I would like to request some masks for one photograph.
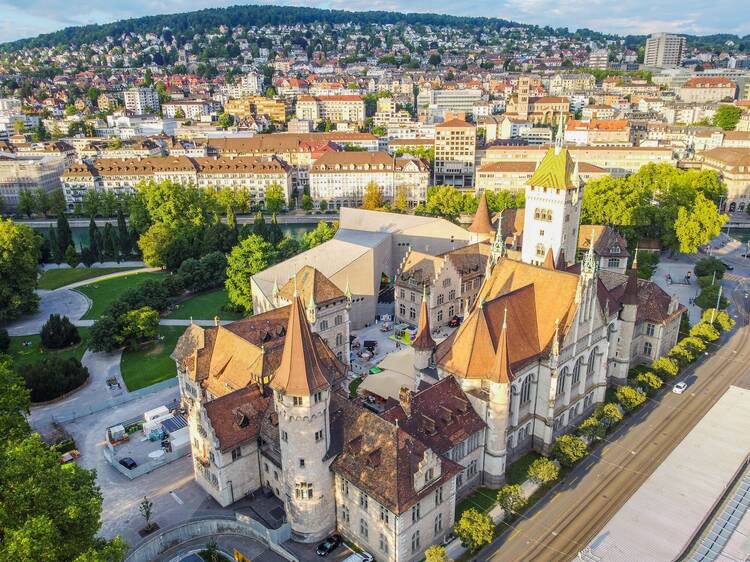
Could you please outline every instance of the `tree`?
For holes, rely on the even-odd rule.
[[[102,250],[99,246],[99,240],[100,236],[99,232],[98,227],[93,217],[91,217],[88,228],[89,240],[89,248],[91,253],[94,258],[94,261],[101,261]]]
[[[80,262],[79,257],[76,251],[74,246],[71,244],[66,248],[64,256],[66,263],[72,268],[76,268]]]
[[[671,378],[677,375],[679,371],[679,365],[676,361],[667,357],[660,357],[652,362],[651,369],[659,376],[663,379]]]
[[[36,202],[34,197],[34,193],[30,190],[24,188],[19,191],[19,201],[17,207],[19,211],[23,214],[27,215],[28,218],[31,218],[35,210],[36,206]]]
[[[326,212],[328,209],[328,204],[327,200],[323,199],[319,201],[319,210],[322,212]]]
[[[61,316],[58,314],[51,314],[47,322],[43,325],[40,333],[40,337],[42,345],[45,349],[62,349],[80,343],[81,339],[78,330],[70,321],[67,316]]]
[[[117,237],[119,245],[119,252],[121,256],[126,257],[130,255],[131,251],[131,242],[122,208],[118,205],[117,214]]]
[[[728,299],[722,295],[719,294],[721,288],[719,284],[715,284],[707,287],[700,292],[698,296],[694,299],[694,303],[699,307],[705,310],[714,307],[718,304],[719,309],[724,309],[728,307],[729,303]]]
[[[145,495],[139,505],[139,511],[145,520],[145,530],[150,531],[152,527],[152,523],[150,522],[152,514],[153,504]]]
[[[231,252],[227,261],[227,278],[225,284],[230,302],[249,313],[252,311],[252,297],[250,285],[250,277],[271,265],[276,257],[276,252],[272,245],[258,235],[252,234],[240,242]]]
[[[442,217],[452,221],[457,220],[463,209],[463,198],[461,194],[455,187],[449,186],[435,186],[428,188],[426,210],[430,215]]]
[[[590,441],[603,438],[606,433],[606,428],[594,414],[585,419],[578,427],[578,432],[581,436],[586,437]]]
[[[432,54],[428,59],[428,64],[432,66],[437,66],[441,64],[442,59],[440,55],[438,54]]]
[[[36,402],[42,402],[55,399],[79,387],[88,379],[89,373],[87,368],[83,366],[77,358],[64,358],[52,355],[44,358],[37,362],[19,366],[19,371],[31,393],[31,401]]]
[[[255,216],[253,224],[253,234],[254,234],[266,240],[268,235],[264,216],[262,212],[258,211]]]
[[[11,341],[7,329],[0,327],[0,354],[4,354],[8,352],[10,345]]]
[[[494,525],[490,516],[481,512],[474,508],[470,508],[463,512],[459,520],[454,527],[454,530],[463,543],[470,551],[474,552],[484,545],[492,542],[494,533]]]
[[[300,207],[304,210],[308,212],[312,210],[313,206],[313,201],[309,194],[304,194],[302,198],[301,204]]]
[[[325,242],[333,238],[339,227],[339,222],[335,221],[331,223],[322,221],[317,224],[315,229],[303,235],[303,244],[306,249],[309,249]]]
[[[663,385],[663,381],[658,376],[651,372],[643,372],[636,375],[635,380],[639,387],[650,394],[660,389]]]
[[[446,548],[443,546],[434,544],[426,549],[425,553],[425,562],[454,562],[446,555]]]
[[[272,217],[271,222],[267,230],[267,238],[270,243],[275,247],[284,238],[283,233],[278,223],[277,216],[275,213]]]
[[[49,206],[48,212],[53,216],[56,216],[64,212],[67,207],[67,204],[62,190],[60,189],[53,190],[48,196]]]
[[[401,213],[403,214],[408,212],[407,190],[406,186],[399,186],[394,197],[393,203],[391,208],[395,212]]]
[[[6,358],[0,358],[0,433],[3,437],[0,448],[10,441],[20,439],[26,436],[30,430],[26,417],[30,407],[30,392],[22,377],[11,368],[11,361]]]
[[[372,181],[367,184],[363,198],[362,208],[370,210],[375,210],[381,208],[383,205],[383,200],[380,188],[376,182]]]
[[[266,211],[272,214],[276,214],[282,211],[286,202],[286,200],[283,189],[278,183],[274,182],[267,187],[264,194],[264,204]]]
[[[618,402],[626,412],[632,411],[640,406],[645,402],[646,398],[645,394],[630,386],[625,385],[617,388],[615,395]]]
[[[725,130],[734,130],[736,127],[742,115],[742,109],[734,105],[722,104],[715,113],[713,120],[714,125]]]
[[[232,115],[225,112],[219,116],[217,122],[217,126],[225,130],[232,126],[234,119]]]
[[[120,326],[118,322],[110,316],[106,315],[96,321],[91,329],[90,338],[90,347],[92,351],[105,352],[110,352],[114,351],[122,346],[123,339],[120,333]]]
[[[668,354],[668,357],[677,361],[682,368],[692,362],[696,358],[693,352],[685,346],[679,343],[673,347]]]
[[[705,351],[707,347],[707,345],[701,338],[697,337],[690,337],[683,338],[680,343],[685,346],[689,349],[695,354],[701,353]]]
[[[156,222],[149,227],[148,230],[141,235],[138,241],[138,246],[142,253],[144,262],[149,266],[154,267],[164,267],[166,264],[166,253],[169,246],[172,242],[172,239],[175,229],[163,222]]]
[[[17,224],[9,219],[5,220],[0,219],[0,322],[5,322],[16,318],[23,314],[33,312],[37,308],[39,299],[35,292],[37,280],[37,267],[39,255],[39,239],[30,227]]]
[[[504,512],[505,518],[507,518],[512,514],[518,513],[526,504],[527,500],[524,495],[520,485],[516,484],[507,484],[498,491],[497,498],[498,503]]]
[[[146,306],[129,311],[122,316],[120,320],[120,332],[123,344],[127,347],[131,348],[139,343],[156,340],[158,335],[160,317],[157,311],[150,307]]]
[[[116,259],[119,263],[118,244],[116,232],[111,223],[107,222],[105,225],[103,237],[103,254],[109,259]]]
[[[735,326],[735,320],[731,318],[727,312],[710,308],[704,311],[701,320],[703,322],[707,322],[717,328],[724,332],[730,331]]]
[[[278,256],[281,260],[285,260],[299,253],[301,246],[298,240],[292,238],[286,237],[277,245]]]
[[[527,471],[527,476],[532,480],[538,484],[544,484],[556,480],[559,476],[559,468],[552,460],[546,457],[541,457],[534,460],[529,467]]]
[[[712,239],[720,234],[722,228],[728,219],[727,215],[719,213],[716,204],[706,198],[702,193],[697,193],[693,207],[689,212],[685,207],[680,207],[674,225],[675,233],[679,243],[679,251],[685,253],[696,253],[699,246],[708,243]]]
[[[64,256],[68,247],[73,245],[73,239],[72,232],[65,214],[61,213],[57,219],[57,243],[59,250],[59,255]]]
[[[694,272],[697,277],[711,277],[717,280],[722,279],[727,267],[717,258],[711,256],[700,259],[697,261],[694,267]]]
[[[553,449],[553,456],[564,466],[570,467],[588,454],[588,449],[586,444],[580,437],[570,434],[566,434],[558,437],[555,441]]]
[[[602,425],[606,428],[610,428],[623,420],[623,412],[617,404],[609,402],[596,407],[595,415],[599,420]]]
[[[38,188],[34,193],[34,199],[35,211],[40,214],[47,216],[50,210],[50,202],[49,195],[44,189]]]
[[[95,189],[85,191],[81,204],[82,209],[84,214],[92,219],[98,215],[102,214],[102,202],[103,196],[101,192]]]

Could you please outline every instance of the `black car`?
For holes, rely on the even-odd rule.
[[[734,268],[734,266],[729,263],[725,262],[722,262],[722,263],[726,269],[727,270],[732,271]]]
[[[121,465],[129,470],[136,468],[137,464],[132,458],[128,457],[124,457],[118,461],[120,465]]]
[[[327,538],[320,544],[318,546],[316,550],[317,555],[322,556],[326,556],[336,549],[342,542],[342,537],[338,534],[333,534]]]

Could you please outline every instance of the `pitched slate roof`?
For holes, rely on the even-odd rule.
[[[397,404],[383,413],[381,417],[393,423],[398,422],[398,426],[440,454],[445,454],[453,447],[481,429],[486,425],[470,404],[456,379],[451,375],[417,392],[411,398],[410,411],[408,415],[401,405]]]
[[[602,257],[613,257],[628,258],[627,241],[615,230],[609,226],[597,225],[580,225],[578,233],[578,237],[577,246],[579,250],[588,250],[590,246],[593,233],[595,255]],[[617,247],[619,251],[614,251]]]
[[[297,396],[308,396],[324,388],[328,388],[336,381],[336,372],[330,370],[328,365],[322,360],[315,343],[313,334],[305,314],[304,304],[299,296],[295,296],[292,303],[287,326],[281,361],[270,383],[271,388],[280,392]]]
[[[271,398],[264,397],[258,385],[251,385],[206,403],[205,411],[218,440],[222,453],[258,437],[265,413],[271,403]]]
[[[395,424],[356,404],[334,394],[331,401],[332,426],[338,434],[334,438],[340,449],[331,452],[338,455],[331,465],[331,469],[348,480],[376,501],[396,514],[401,514],[421,499],[429,496],[437,488],[449,482],[463,467],[441,456],[441,474],[436,480],[418,491],[414,487],[414,476],[428,449],[424,443]]]

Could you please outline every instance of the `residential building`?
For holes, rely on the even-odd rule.
[[[600,69],[605,69],[608,67],[608,63],[609,51],[606,49],[593,49],[590,53],[588,59],[587,65],[589,68]]]
[[[592,238],[594,245],[593,249],[594,257],[598,262],[599,271],[611,271],[622,274],[626,274],[629,255],[627,248],[627,242],[624,237],[611,227],[598,225],[579,225],[577,249],[579,261],[583,259],[591,246]]]
[[[446,113],[456,114],[460,113],[471,114],[475,103],[481,101],[483,97],[482,89],[474,88],[461,88],[459,89],[428,89],[420,90],[417,96],[417,108],[422,114],[426,111],[436,112],[441,117]]]
[[[223,108],[225,112],[240,119],[255,118],[266,115],[274,122],[281,123],[286,123],[286,105],[282,99],[270,98],[262,96],[244,96],[237,99],[228,99]]]
[[[680,67],[686,50],[686,38],[684,37],[665,33],[655,33],[648,37],[645,44],[644,65],[647,67]]]
[[[158,94],[152,87],[135,87],[124,92],[124,105],[126,110],[139,115],[150,113],[158,113],[160,109],[160,102]]]
[[[6,210],[16,210],[19,203],[21,190],[33,191],[40,191],[48,193],[61,188],[60,177],[66,165],[66,159],[64,155],[55,155],[37,156],[0,153],[0,199],[2,203],[2,208]]]
[[[731,101],[735,99],[737,91],[737,86],[735,82],[725,77],[695,77],[687,80],[679,90],[679,96],[684,102],[703,103],[725,101]]]
[[[334,95],[330,96],[301,96],[297,98],[296,111],[296,118],[310,120],[317,124],[323,121],[352,123],[360,127],[364,125],[365,115],[365,106],[364,99],[358,95]]]
[[[174,118],[195,120],[199,120],[203,117],[216,113],[220,110],[221,106],[216,101],[197,98],[195,99],[188,98],[184,99],[178,99],[169,101],[162,106],[163,115],[168,118]]]
[[[458,188],[472,188],[474,184],[474,175],[476,140],[476,130],[474,126],[460,119],[452,119],[436,126],[435,144],[434,179],[435,185],[451,185]]]
[[[579,72],[580,73],[559,73],[554,75],[550,80],[549,90],[552,95],[557,96],[568,96],[576,92],[587,91],[592,91],[596,84],[595,77],[591,74]]]
[[[379,188],[383,201],[392,201],[399,191],[403,190],[409,205],[413,207],[426,200],[426,191],[430,181],[430,170],[426,163],[420,159],[397,158],[385,152],[325,152],[313,164],[309,172],[310,194],[315,201],[325,200],[330,208],[361,206],[368,185],[374,183]]]
[[[750,208],[750,148],[715,148],[698,154],[697,157],[702,169],[715,170],[727,188],[727,195],[723,207],[731,212],[736,211],[744,211]]]
[[[593,119],[587,122],[575,120],[570,120],[565,123],[565,141],[573,145],[608,146],[618,146],[623,147],[632,146],[630,125],[628,120],[607,120]]]

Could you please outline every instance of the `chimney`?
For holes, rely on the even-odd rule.
[[[399,402],[407,417],[411,417],[411,408],[413,396],[413,392],[406,386],[401,386],[399,394]]]

